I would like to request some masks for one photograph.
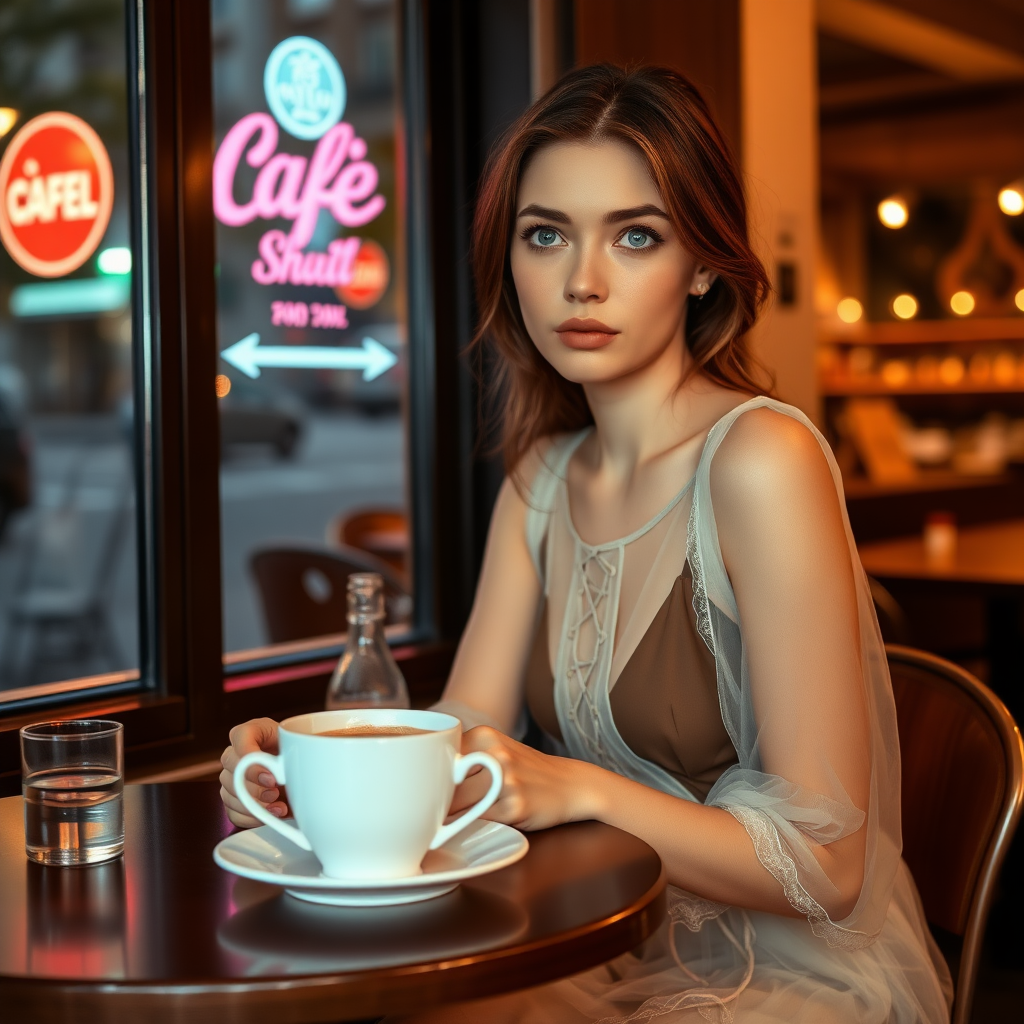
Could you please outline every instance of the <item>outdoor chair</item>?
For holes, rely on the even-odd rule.
[[[411,598],[397,574],[390,566],[366,552],[347,547],[329,548],[292,546],[256,550],[250,557],[250,568],[257,583],[270,643],[279,643],[345,632],[347,628],[347,579],[353,573],[376,572],[383,577],[387,626],[408,621],[411,613]]]

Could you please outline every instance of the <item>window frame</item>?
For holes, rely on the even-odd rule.
[[[258,715],[282,716],[320,708],[338,648],[320,647],[227,666],[222,653],[218,409],[212,382],[217,368],[214,220],[211,194],[213,116],[210,0],[127,0],[133,244],[140,270],[133,277],[133,345],[136,403],[140,609],[140,670],[136,679],[119,678],[94,690],[58,693],[0,709],[0,795],[19,791],[19,727],[42,718],[109,717],[124,722],[127,775],[199,761],[219,753],[231,724]],[[467,10],[461,0],[399,0],[399,70],[405,117],[410,351],[408,438],[414,558],[414,631],[393,649],[417,704],[435,700],[444,683],[472,598],[482,538],[479,519],[480,462],[474,458],[476,391],[461,353],[472,330],[466,238],[467,186],[479,155],[466,145],[465,88]]]

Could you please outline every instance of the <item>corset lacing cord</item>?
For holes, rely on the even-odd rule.
[[[599,738],[600,728],[598,711],[590,691],[591,679],[602,653],[602,648],[607,639],[606,621],[602,621],[602,613],[607,618],[613,577],[617,575],[618,567],[599,550],[592,549],[581,556],[575,574],[579,584],[577,591],[577,615],[567,634],[571,641],[571,662],[567,673],[578,682],[578,694],[570,707],[570,713],[582,737],[598,763],[603,761]],[[589,658],[581,658],[579,648],[581,628],[592,619],[595,632],[595,643]],[[589,727],[585,728],[580,719],[580,710],[585,703],[588,711]],[[600,575],[600,582],[594,583],[589,570],[591,566],[596,567]]]

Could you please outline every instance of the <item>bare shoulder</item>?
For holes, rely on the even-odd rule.
[[[525,506],[528,497],[540,472],[545,468],[550,469],[558,450],[572,435],[565,434],[542,437],[532,445],[511,475],[505,479],[505,487],[517,491]]]
[[[805,425],[792,417],[762,406],[746,412],[737,418],[716,452],[711,469],[712,494],[717,512],[736,505],[743,507],[770,499],[774,502],[786,494],[796,497],[809,492],[834,492],[835,488],[828,463],[818,440]]]
[[[540,439],[528,450],[512,473],[505,477],[499,493],[492,518],[492,531],[506,529],[520,534],[530,500],[530,495],[539,474],[543,469],[551,466],[552,456],[567,435],[559,435]]]

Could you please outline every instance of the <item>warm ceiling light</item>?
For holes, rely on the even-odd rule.
[[[909,212],[906,202],[901,196],[892,196],[879,203],[877,210],[881,223],[889,228],[896,229],[903,227],[908,222]]]
[[[1017,308],[1023,312],[1024,312],[1024,289],[1020,289],[1015,295],[1014,301]]]
[[[16,109],[8,107],[0,107],[0,138],[8,133],[17,121],[19,115]]]
[[[844,322],[850,324],[854,323],[860,320],[863,314],[863,308],[861,303],[857,299],[850,297],[841,299],[837,306],[837,313],[840,319]]]
[[[950,299],[950,307],[954,313],[961,316],[965,316],[971,313],[975,307],[975,300],[973,295],[969,291],[962,290],[954,293]]]
[[[1024,212],[1024,194],[1018,185],[1004,187],[998,194],[998,204],[1003,213],[1012,216],[1017,216]]]
[[[231,382],[230,378],[222,374],[215,376],[215,391],[217,398],[223,398],[231,391]]]
[[[918,303],[915,297],[909,294],[904,293],[897,296],[892,300],[892,311],[896,317],[905,320],[911,319],[917,314],[918,308]]]

